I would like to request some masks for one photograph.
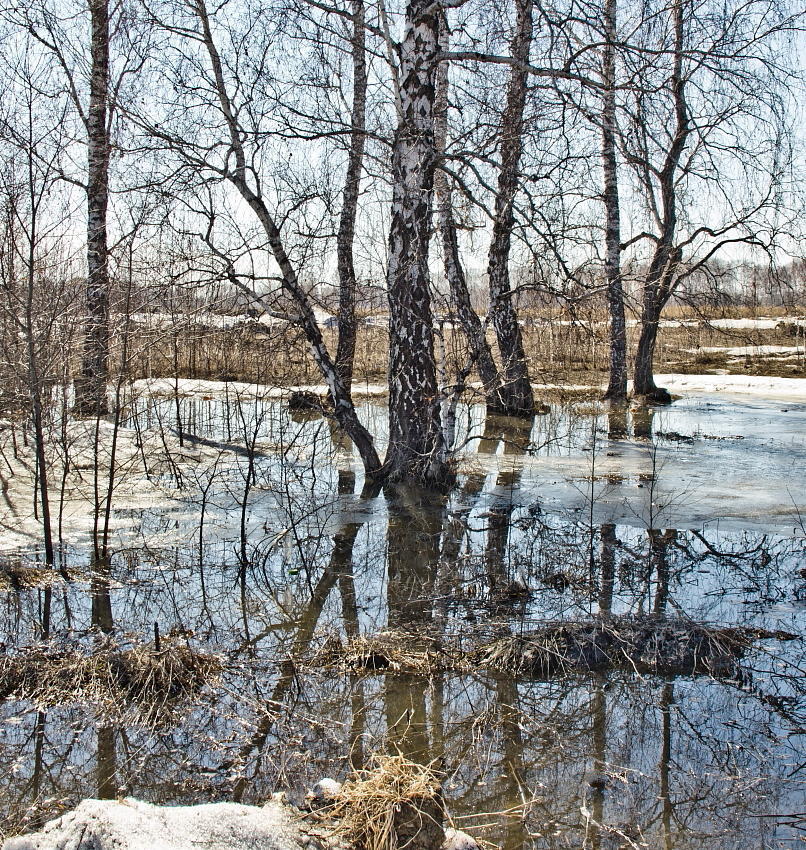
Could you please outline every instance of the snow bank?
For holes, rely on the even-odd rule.
[[[803,346],[757,345],[748,345],[732,347],[709,346],[696,349],[685,349],[688,353],[703,354],[723,354],[729,357],[764,356],[775,356],[804,355],[804,350]]]
[[[190,850],[201,847],[210,850],[300,850],[309,843],[295,822],[290,811],[273,800],[261,808],[230,803],[218,803],[195,806],[159,807],[133,799],[107,801],[83,800],[76,809],[46,824],[41,832],[9,839],[2,844],[2,850]]]
[[[258,324],[270,327],[287,325],[289,321],[264,313],[256,317],[245,314],[225,314],[204,310],[172,313],[158,311],[150,312],[136,312],[129,315],[118,314],[114,317],[120,324],[127,320],[134,324],[145,326],[153,330],[185,327],[190,325],[218,330],[227,330],[243,325]],[[336,321],[334,315],[318,309],[314,309],[315,318],[321,327],[333,327]]]
[[[243,399],[278,400],[287,398],[294,393],[307,393],[325,398],[329,391],[326,385],[301,385],[277,387],[236,381],[229,382],[195,379],[152,378],[135,381],[132,388],[136,395],[172,396],[176,393],[181,396],[197,396],[213,398],[222,398],[226,395]],[[355,383],[352,387],[352,396],[357,397],[375,397],[387,395],[389,389],[386,385]]]
[[[721,393],[751,395],[764,398],[797,401],[806,401],[806,379],[740,375],[700,375],[660,374],[655,376],[655,381],[658,386],[665,387],[672,393],[683,394],[690,392]]]
[[[806,400],[806,379],[739,375],[691,375],[669,374],[655,376],[656,383],[675,393],[696,392],[751,394],[772,399],[785,399]],[[325,385],[306,385],[283,387],[272,387],[256,384],[186,379],[142,379],[134,383],[133,388],[137,395],[172,395],[220,398],[227,394],[245,399],[284,399],[294,392],[303,392],[324,397],[329,393]],[[605,386],[560,384],[532,384],[536,391],[552,392],[603,391]],[[379,398],[388,395],[388,386],[381,384],[354,384],[352,391],[354,398]],[[481,389],[481,383],[468,384],[469,389]]]

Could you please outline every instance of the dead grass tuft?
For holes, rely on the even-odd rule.
[[[444,836],[442,823],[444,812],[439,781],[432,765],[422,765],[411,761],[401,754],[375,754],[367,769],[358,771],[345,782],[329,813],[336,821],[333,831],[336,838],[357,850],[429,850],[440,847]]]
[[[41,707],[75,703],[90,704],[101,716],[118,718],[132,711],[139,722],[155,726],[168,717],[179,704],[193,696],[220,673],[223,664],[218,656],[198,651],[187,645],[165,641],[160,651],[155,651],[153,644],[138,644],[124,648],[108,639],[88,653],[77,647],[46,643],[23,647],[10,654],[0,656],[0,699],[13,698],[29,700]]]
[[[686,675],[699,674],[726,675],[735,671],[737,662],[752,645],[753,636],[743,629],[709,627],[683,619],[638,618],[602,618],[587,622],[552,623],[525,634],[503,637],[471,654],[472,660],[480,666],[510,674],[543,677],[565,672],[600,671],[611,669],[625,669],[640,673],[664,675]]]
[[[443,645],[437,638],[421,635],[415,635],[401,630],[387,630],[376,634],[351,637],[344,642],[336,636],[329,637],[313,661],[318,666],[338,667],[342,669],[378,671],[396,673],[404,673],[428,676],[435,673],[457,669],[459,652]]]
[[[63,580],[63,576],[52,569],[10,562],[0,564],[0,592],[10,592],[29,589],[49,587]]]

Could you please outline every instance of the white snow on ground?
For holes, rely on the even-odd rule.
[[[655,376],[656,385],[665,387],[674,393],[689,392],[734,393],[748,394],[775,399],[795,399],[806,400],[806,379],[737,375],[685,375],[669,374]],[[177,391],[180,396],[194,396],[220,398],[227,394],[245,399],[285,399],[293,392],[307,392],[324,398],[329,391],[325,385],[304,385],[284,387],[272,387],[256,384],[186,379],[143,379],[133,383],[134,392],[139,395],[151,394],[172,397]],[[532,384],[537,393],[541,391],[581,392],[603,390],[604,386],[568,384]],[[382,398],[388,394],[388,386],[381,384],[355,384],[352,389],[355,398]],[[469,389],[481,389],[481,384],[469,384]]]
[[[305,846],[305,839],[289,810],[273,801],[261,807],[227,803],[217,803],[194,806],[161,807],[128,798],[120,801],[84,800],[72,811],[46,824],[41,832],[10,838],[2,844],[3,850],[188,850],[195,847],[216,850],[300,850]]]
[[[131,314],[128,319],[135,324],[145,325],[153,329],[194,324],[211,328],[226,329],[245,324],[256,323],[268,326],[279,326],[288,323],[282,319],[264,313],[255,318],[244,314],[232,315],[200,310],[195,312],[174,314],[163,312],[140,312]],[[732,319],[662,319],[659,324],[663,328],[697,327],[703,325],[724,330],[772,330],[782,323],[806,328],[806,316],[789,317],[767,317]],[[525,326],[540,326],[553,325],[562,327],[606,325],[606,320],[584,321],[559,320],[553,317],[528,317],[518,322]],[[377,314],[363,318],[361,322],[368,326],[388,327],[388,314]],[[315,308],[314,313],[320,326],[331,327],[337,322],[334,315]],[[447,317],[435,316],[435,322],[448,328],[454,325]],[[641,322],[637,319],[627,319],[628,327],[637,327]],[[116,318],[121,322],[126,318],[121,314]]]
[[[806,327],[806,317],[798,317],[765,318],[725,319],[718,319],[708,320],[707,324],[719,329],[753,329],[758,330],[773,329],[780,324],[791,325],[796,325],[800,327]]]
[[[766,317],[734,319],[727,318],[719,319],[662,319],[659,323],[660,328],[675,328],[686,327],[693,328],[702,325],[724,330],[773,330],[780,324],[806,327],[806,317],[782,317],[778,318]],[[641,322],[637,319],[629,319],[626,324],[630,327],[637,327]]]
[[[716,319],[708,320],[707,324],[718,329],[733,330],[749,329],[758,330],[770,330],[775,328],[780,320],[772,318],[746,318],[742,319]]]
[[[264,313],[254,318],[244,314],[232,315],[200,310],[195,312],[173,314],[164,312],[137,312],[129,315],[128,320],[134,324],[144,325],[152,329],[166,329],[174,327],[180,327],[191,324],[209,328],[225,330],[242,325],[255,323],[267,326],[280,326],[288,323],[279,317]],[[313,312],[320,325],[328,328],[334,324],[335,318],[332,314],[316,309]],[[123,323],[127,317],[121,313],[116,316],[118,323]]]
[[[716,393],[751,395],[763,398],[799,401],[806,401],[806,379],[740,375],[698,375],[660,374],[655,376],[656,386],[663,387],[676,394],[684,394],[689,392]]]
[[[226,395],[247,399],[279,400],[288,398],[293,392],[302,392],[326,398],[329,391],[326,385],[302,385],[275,387],[251,383],[188,379],[153,378],[135,381],[132,386],[135,395],[182,396],[197,396],[215,398],[220,398]],[[352,387],[353,397],[377,397],[387,395],[388,386],[377,384],[355,383]]]
[[[759,345],[757,346],[748,345],[744,346],[728,347],[711,346],[694,349],[685,349],[688,353],[723,354],[729,357],[766,356],[784,356],[804,354],[804,346]]]
[[[96,433],[94,421],[68,421],[64,435],[53,434],[48,438],[50,507],[55,538],[61,523],[65,543],[86,540],[93,531],[95,504],[103,504],[107,490],[114,429],[111,423],[101,419]],[[186,510],[186,505],[156,481],[172,469],[195,468],[202,461],[212,462],[219,454],[216,449],[194,446],[180,446],[177,437],[170,432],[144,429],[139,434],[133,429],[119,428],[116,435],[113,505],[116,510],[134,510],[159,506],[167,512]],[[35,462],[32,446],[25,447],[19,434],[15,453],[10,430],[4,429],[0,434],[1,461],[0,466],[0,537],[3,547],[10,550],[42,545],[42,522],[34,513]],[[109,530],[130,526],[129,520],[112,518]],[[64,445],[68,448],[69,466],[64,477]]]

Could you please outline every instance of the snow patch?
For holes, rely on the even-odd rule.
[[[780,399],[798,401],[806,401],[806,379],[739,375],[700,375],[660,374],[654,376],[656,384],[678,394],[692,392],[741,394],[773,399]]]
[[[271,801],[262,807],[248,806],[232,803],[218,803],[193,806],[161,807],[128,798],[121,801],[84,800],[72,811],[46,824],[41,832],[10,838],[3,843],[2,850],[188,850],[195,847],[203,847],[207,850],[254,850],[257,846],[263,850],[301,850],[305,845],[304,837],[289,811],[277,802]]]
[[[784,356],[804,354],[804,346],[758,345],[744,345],[746,346],[727,347],[711,346],[694,349],[685,349],[688,353],[699,354],[723,354],[729,357],[768,356]]]
[[[199,396],[219,399],[227,395],[236,396],[242,399],[269,400],[283,400],[295,393],[306,393],[324,398],[328,396],[329,390],[326,385],[299,385],[278,387],[252,383],[189,379],[153,378],[136,380],[131,387],[137,395],[171,396]],[[351,390],[353,397],[378,397],[386,395],[388,391],[387,386],[378,384],[354,383]]]

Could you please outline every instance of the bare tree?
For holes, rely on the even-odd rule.
[[[244,101],[250,94],[243,91],[243,81],[230,75],[232,68],[223,61],[213,31],[213,24],[205,0],[192,0],[184,8],[190,15],[190,23],[158,20],[159,25],[178,40],[179,51],[199,45],[203,54],[179,58],[193,68],[204,89],[210,93],[205,108],[215,110],[217,127],[210,122],[203,128],[205,134],[213,133],[213,139],[208,146],[174,128],[155,123],[142,113],[138,119],[163,152],[176,154],[194,180],[224,182],[233,187],[258,222],[270,253],[279,271],[278,281],[293,310],[288,316],[303,331],[314,359],[328,387],[336,418],[357,447],[368,474],[378,474],[381,465],[370,434],[359,420],[345,384],[326,346],[309,297],[302,283],[264,190],[264,182],[255,161],[262,148],[259,123],[261,118],[259,105]],[[231,259],[215,247],[212,234],[216,217],[215,203],[212,199],[205,237],[224,263],[226,277],[258,303],[267,303],[247,278],[240,275]],[[181,94],[195,99],[194,81],[186,80],[186,68],[178,67],[174,79]],[[248,46],[244,45],[245,54],[234,58],[248,61]],[[258,64],[268,59],[264,52],[256,58]],[[184,116],[177,114],[177,124]]]
[[[89,0],[91,30],[90,41],[90,74],[89,101],[85,119],[87,138],[87,300],[88,318],[80,377],[75,384],[77,410],[98,415],[108,412],[107,385],[109,374],[109,260],[107,219],[109,196],[109,167],[111,148],[109,125],[110,37],[109,0]]]
[[[453,192],[451,179],[443,166],[435,171],[434,188],[438,227],[442,244],[444,270],[456,316],[469,345],[470,355],[478,370],[483,384],[489,410],[497,411],[499,400],[496,391],[499,379],[498,371],[486,334],[485,326],[473,306],[468,288],[460,251],[457,226],[453,209]],[[441,62],[437,71],[435,99],[435,144],[437,156],[445,161],[448,140],[449,82],[450,62],[446,60]],[[447,42],[448,34],[447,18],[443,17],[443,41]]]
[[[69,368],[70,314],[69,307],[72,293],[65,279],[66,258],[63,251],[69,200],[61,176],[69,142],[64,126],[67,121],[67,105],[52,77],[52,67],[24,40],[18,53],[7,52],[1,81],[7,90],[4,114],[0,114],[0,133],[5,143],[2,156],[0,255],[0,309],[5,332],[0,357],[6,379],[5,394],[29,414],[34,453],[34,514],[41,522],[45,564],[56,565],[55,515],[50,490],[52,423],[54,416],[54,385],[65,378],[65,368]],[[45,611],[44,633],[48,632],[49,610]]]
[[[651,249],[641,286],[641,332],[635,357],[634,393],[648,400],[668,404],[671,395],[655,384],[653,373],[654,352],[663,308],[684,283],[729,246],[773,252],[782,221],[784,188],[790,153],[782,87],[795,78],[780,43],[803,24],[803,15],[789,15],[760,1],[728,8],[692,4],[689,0],[675,0],[667,7],[649,11],[642,24],[643,36],[633,53],[639,56],[653,52],[657,59],[653,68],[645,62],[633,90],[629,121],[622,129],[622,149],[631,168],[645,209],[646,227],[622,245],[650,244]]]
[[[75,383],[76,409],[82,413],[100,415],[107,412],[107,384],[109,373],[109,257],[107,220],[109,200],[110,128],[110,16],[108,0],[88,0],[90,38],[87,46],[79,43],[80,37],[73,30],[72,12],[41,2],[11,12],[12,21],[27,30],[62,75],[65,89],[84,128],[87,155],[85,173],[79,177],[79,172],[63,173],[63,177],[82,187],[86,193],[87,211],[86,221],[87,267],[86,299],[87,317],[80,373]],[[85,47],[89,48],[87,80],[83,71]]]
[[[355,305],[357,284],[353,249],[366,135],[367,76],[365,13],[363,0],[351,0],[352,16],[351,50],[353,69],[353,93],[350,146],[337,241],[337,259],[340,283],[339,290],[339,331],[336,364],[344,385],[349,392],[352,380],[356,340],[356,324]]]
[[[490,316],[495,329],[503,368],[503,379],[498,392],[498,411],[517,416],[531,416],[534,412],[534,399],[530,383],[523,343],[509,279],[509,258],[514,217],[514,204],[518,185],[524,123],[524,113],[529,75],[528,69],[532,40],[533,18],[533,0],[516,0],[516,24],[511,46],[512,63],[505,106],[500,123],[500,164],[487,271],[490,295]]]
[[[684,43],[684,0],[676,0],[671,10],[674,34],[673,40],[672,73],[668,84],[673,105],[674,125],[661,167],[655,174],[659,188],[658,230],[653,253],[643,285],[641,320],[641,332],[635,359],[634,394],[659,402],[669,403],[672,399],[667,391],[656,387],[653,376],[653,359],[661,311],[671,294],[676,282],[676,272],[683,258],[683,247],[675,244],[677,225],[677,172],[694,126],[690,123],[686,92],[686,78],[683,71]],[[639,110],[635,113],[636,120],[644,120],[649,116],[641,115],[639,94]],[[645,174],[650,173],[651,165],[645,161]],[[645,187],[651,191],[655,188],[645,179]],[[642,135],[648,128],[641,128]]]
[[[610,346],[609,381],[605,398],[614,403],[624,403],[627,393],[627,347],[624,297],[620,258],[621,250],[621,235],[617,145],[616,87],[617,25],[617,0],[606,0],[604,7],[604,46],[602,50],[602,81],[603,85],[601,115],[603,185],[603,196],[606,216],[605,233],[605,273],[609,314]]]
[[[390,480],[416,481],[429,486],[443,484],[447,473],[446,451],[440,421],[440,400],[437,385],[428,260],[433,182],[436,157],[434,134],[434,106],[436,75],[440,49],[440,4],[424,0],[410,0],[406,7],[405,32],[400,46],[399,89],[400,110],[392,148],[392,201],[387,286],[390,316],[389,363],[389,446],[384,466]]]

